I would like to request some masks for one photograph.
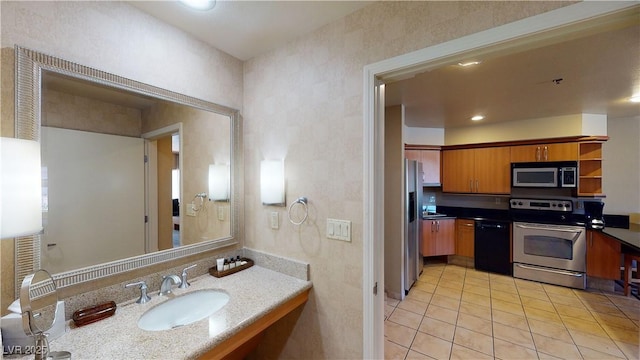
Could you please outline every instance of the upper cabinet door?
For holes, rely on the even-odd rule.
[[[440,175],[441,168],[440,167],[440,150],[421,150],[421,160],[423,168],[423,175],[424,183],[434,184],[438,184],[441,182]]]
[[[510,182],[510,147],[493,147],[491,148],[481,148],[475,149],[475,192],[487,194],[509,194],[511,189]]]
[[[473,193],[475,189],[474,174],[474,149],[460,149],[458,150],[447,150],[442,152],[442,186],[443,192]]]
[[[511,146],[511,162],[530,162],[541,161],[542,157],[542,150],[541,145],[521,145],[517,146]]]
[[[578,158],[578,143],[573,142],[571,143],[558,143],[543,145],[543,151],[542,151],[545,161],[576,161]]]
[[[578,157],[578,144],[574,142],[562,143],[544,144],[511,146],[511,162],[563,161],[576,161]]]

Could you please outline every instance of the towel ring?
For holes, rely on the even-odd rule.
[[[300,225],[304,223],[307,219],[308,215],[308,207],[307,203],[308,201],[306,197],[300,197],[297,199],[292,203],[291,204],[288,209],[288,218],[291,223],[295,225]],[[292,209],[296,204],[301,204],[303,205],[305,214],[302,220],[298,222],[294,221],[291,217],[291,213]]]

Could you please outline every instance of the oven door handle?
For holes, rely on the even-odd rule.
[[[583,273],[577,273],[565,271],[549,269],[545,268],[533,267],[521,264],[516,264],[518,267],[530,270],[534,270],[547,272],[577,277],[583,277]]]
[[[583,231],[581,230],[573,230],[557,228],[539,227],[522,225],[517,223],[516,227],[525,229],[542,230],[555,231],[573,233],[580,233]]]

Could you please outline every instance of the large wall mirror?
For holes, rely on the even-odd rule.
[[[19,138],[39,140],[42,148],[43,216],[44,231],[40,235],[16,239],[16,283],[20,283],[25,275],[39,268],[47,269],[53,276],[59,288],[238,243],[240,207],[239,195],[241,160],[241,121],[236,110],[90,68],[20,47],[16,47],[16,133]]]

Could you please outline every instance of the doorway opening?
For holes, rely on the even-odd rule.
[[[637,17],[638,5],[631,3],[610,2],[606,3],[579,3],[457,39],[407,54],[365,66],[364,73],[364,185],[363,272],[363,358],[384,358],[384,352],[384,254],[384,214],[385,204],[384,181],[385,128],[384,111],[384,84],[411,76],[418,73],[453,63],[465,58],[488,55],[497,56],[502,53],[517,51],[560,42],[566,37],[579,36],[589,31],[601,31],[605,28],[611,28]]]
[[[174,248],[182,245],[182,234],[180,227],[182,218],[181,199],[182,180],[180,168],[182,161],[181,145],[182,141],[182,124],[178,123],[143,135],[145,142],[145,195],[146,199],[145,204],[146,223],[145,242],[146,252],[158,251]]]

